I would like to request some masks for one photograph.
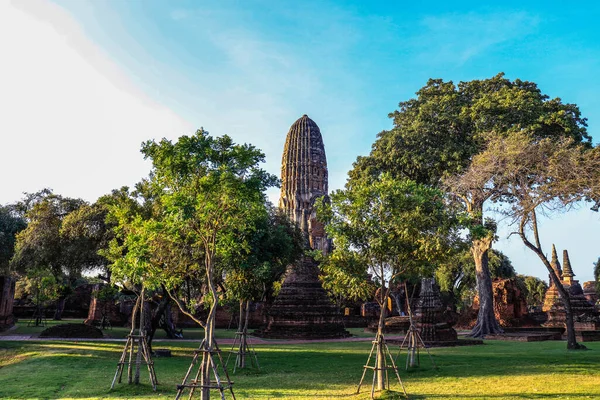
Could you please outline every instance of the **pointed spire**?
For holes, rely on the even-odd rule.
[[[573,272],[570,262],[568,252],[567,250],[563,250],[563,279],[570,278],[574,277],[575,275]]]
[[[557,253],[554,243],[552,246],[552,254],[551,265],[559,279],[562,279],[562,273],[561,266],[558,260]],[[550,285],[552,286],[552,281],[550,281]]]

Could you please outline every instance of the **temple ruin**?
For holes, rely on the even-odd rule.
[[[327,253],[331,250],[331,241],[326,236],[323,224],[317,221],[314,206],[316,199],[328,195],[328,176],[326,156],[320,129],[307,115],[304,115],[289,128],[284,148],[281,173],[282,185],[279,206],[300,228],[306,236],[306,249],[317,250]],[[257,333],[261,336],[273,338],[324,338],[345,337],[350,335],[342,325],[340,312],[329,298],[320,281],[318,264],[312,258],[306,256],[289,267],[282,287],[271,308],[268,312],[266,328]]]
[[[594,307],[586,298],[582,288],[578,281],[574,279],[575,274],[572,269],[567,249],[563,251],[563,260],[562,271],[557,255],[554,245],[553,244],[551,265],[561,280],[561,284],[569,293],[571,308],[576,321],[576,325],[578,325],[578,319],[584,319],[596,313]],[[565,326],[566,316],[564,306],[559,294],[558,290],[550,279],[550,286],[546,293],[542,310],[547,313],[548,319],[544,325],[548,327],[561,327]]]
[[[423,278],[421,281],[421,288],[418,300],[415,307],[415,318],[422,340],[427,344],[434,344],[442,342],[446,344],[454,344],[457,340],[457,333],[453,327],[453,323],[447,314],[446,309],[441,301],[439,288],[433,278]]]

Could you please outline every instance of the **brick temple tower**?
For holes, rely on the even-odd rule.
[[[279,206],[292,221],[296,222],[307,238],[307,248],[328,253],[331,248],[330,240],[326,237],[323,224],[317,221],[314,205],[316,199],[328,194],[328,176],[326,156],[320,129],[307,115],[304,115],[290,127],[286,140],[282,160],[282,185]],[[329,338],[350,336],[343,328],[340,314],[325,292],[319,279],[319,271],[317,263],[309,257],[304,257],[295,264],[289,266],[284,283],[268,314],[268,322],[266,328],[259,332],[259,336],[275,338]]]
[[[314,250],[320,250],[326,253],[330,251],[330,244],[325,234],[323,224],[317,221],[314,209],[314,203],[317,198],[328,195],[328,176],[327,163],[323,141],[319,127],[306,115],[305,114],[290,127],[283,151],[281,175],[282,183],[279,207],[284,210],[290,219],[298,224],[299,228],[307,235],[309,247]]]

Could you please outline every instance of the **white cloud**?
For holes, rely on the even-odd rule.
[[[21,3],[0,2],[0,54],[2,61],[0,69],[0,127],[1,143],[0,170],[3,178],[0,193],[0,204],[18,200],[24,191],[32,192],[49,186],[59,193],[92,201],[99,196],[123,185],[132,185],[149,172],[149,165],[143,161],[139,150],[141,142],[150,138],[174,137],[191,131],[191,126],[171,111],[151,101],[131,84],[115,63],[86,38],[79,25],[61,7],[42,1],[30,1]]]

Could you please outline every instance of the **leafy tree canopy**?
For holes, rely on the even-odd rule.
[[[586,130],[587,122],[576,105],[564,103],[558,98],[553,99],[542,93],[535,83],[517,79],[512,82],[501,73],[489,79],[460,82],[457,86],[451,81],[445,82],[440,79],[431,79],[416,93],[418,97],[399,103],[399,109],[388,115],[393,119],[394,126],[391,130],[380,132],[369,156],[358,158],[350,175],[352,181],[388,172],[394,176],[405,177],[417,182],[437,185],[446,176],[460,173],[468,166],[472,157],[484,148],[489,137],[523,131],[535,138],[559,138],[568,137],[591,146],[591,139]]]
[[[412,275],[430,276],[435,265],[449,253],[449,239],[457,222],[444,200],[443,194],[436,189],[424,186],[405,179],[394,179],[390,174],[384,173],[375,181],[369,184],[354,185],[335,192],[331,196],[331,204],[321,203],[318,207],[319,217],[327,222],[327,232],[334,241],[335,249],[325,264],[327,268],[345,268],[349,273],[344,283],[350,294],[365,292],[358,284],[352,289],[349,284],[353,282],[360,282],[359,276],[368,268],[377,275],[381,282],[393,281],[401,276],[405,279]],[[364,271],[359,270],[361,264]]]
[[[0,275],[10,273],[9,264],[10,261],[13,256],[16,242],[17,234],[26,227],[26,220],[16,212],[14,205],[8,205],[6,206],[0,206]]]

